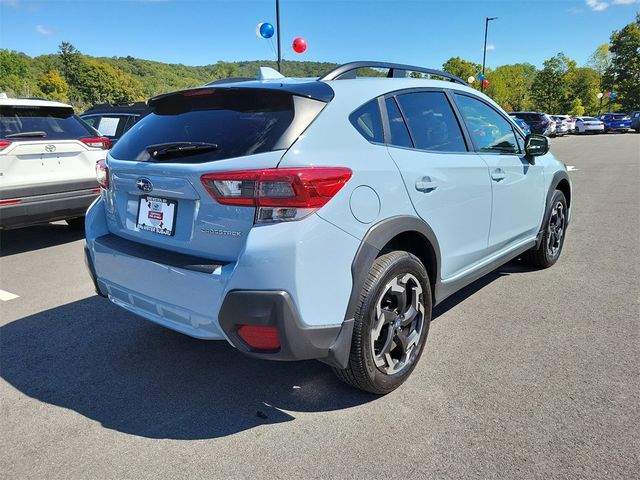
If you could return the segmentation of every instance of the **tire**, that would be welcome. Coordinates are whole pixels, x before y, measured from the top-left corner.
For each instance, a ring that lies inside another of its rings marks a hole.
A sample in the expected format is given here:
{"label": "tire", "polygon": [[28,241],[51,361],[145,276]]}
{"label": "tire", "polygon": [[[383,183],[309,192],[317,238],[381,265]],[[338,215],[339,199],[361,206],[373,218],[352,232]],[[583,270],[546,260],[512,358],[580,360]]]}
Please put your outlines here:
{"label": "tire", "polygon": [[74,218],[68,219],[65,220],[69,227],[74,230],[84,230],[85,224],[85,217],[78,217]]}
{"label": "tire", "polygon": [[560,256],[566,235],[567,223],[567,203],[564,194],[560,191],[556,189],[549,206],[549,210],[545,213],[542,235],[542,239],[539,246],[525,252],[522,256],[523,261],[533,266],[541,268],[548,268],[555,264]]}
{"label": "tire", "polygon": [[[333,369],[339,379],[356,388],[376,394],[386,394],[398,388],[409,376],[417,364],[425,345],[431,318],[432,300],[429,279],[425,268],[418,258],[406,251],[393,251],[379,256],[375,261],[364,284],[356,310],[350,355],[347,367],[343,369]],[[405,319],[404,313],[412,313]]]}

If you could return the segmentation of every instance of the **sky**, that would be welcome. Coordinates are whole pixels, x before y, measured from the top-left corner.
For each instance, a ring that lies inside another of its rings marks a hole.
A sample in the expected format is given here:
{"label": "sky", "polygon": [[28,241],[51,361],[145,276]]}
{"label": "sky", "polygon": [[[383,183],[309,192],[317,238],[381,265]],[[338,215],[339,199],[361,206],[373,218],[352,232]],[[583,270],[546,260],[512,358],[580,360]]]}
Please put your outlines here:
{"label": "sky", "polygon": [[[510,63],[528,62],[540,67],[544,60],[562,51],[583,66],[598,45],[608,42],[611,32],[633,21],[640,8],[640,0],[505,0],[501,1],[415,0],[280,0],[283,58],[291,60],[329,61],[340,63],[357,60],[375,60],[414,64],[438,69],[451,56],[458,56],[478,63],[482,62],[485,17],[499,17],[489,24],[487,63],[489,67]],[[31,56],[56,52],[61,41],[70,42],[83,53],[94,56],[127,56],[188,65],[204,65],[222,61],[276,59],[272,42],[257,38],[255,28],[260,21],[275,24],[275,0],[81,0],[73,1],[51,0],[0,0],[0,47],[23,52]],[[309,46],[305,54],[296,54],[290,46],[295,37],[304,37]]]}

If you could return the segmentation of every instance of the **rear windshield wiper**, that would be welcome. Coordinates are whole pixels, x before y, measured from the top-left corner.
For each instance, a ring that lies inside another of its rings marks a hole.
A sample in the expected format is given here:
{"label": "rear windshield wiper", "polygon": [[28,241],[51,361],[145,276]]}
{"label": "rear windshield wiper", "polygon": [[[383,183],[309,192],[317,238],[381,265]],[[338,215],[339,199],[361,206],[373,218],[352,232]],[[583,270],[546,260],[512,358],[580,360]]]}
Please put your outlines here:
{"label": "rear windshield wiper", "polygon": [[158,159],[168,157],[177,157],[202,153],[209,151],[213,151],[219,148],[218,144],[202,142],[171,142],[167,143],[151,145],[146,147],[147,152],[155,159]]}
{"label": "rear windshield wiper", "polygon": [[5,135],[4,139],[5,138],[31,138],[46,137],[47,133],[44,131],[32,131],[28,132],[22,132],[13,134]]}

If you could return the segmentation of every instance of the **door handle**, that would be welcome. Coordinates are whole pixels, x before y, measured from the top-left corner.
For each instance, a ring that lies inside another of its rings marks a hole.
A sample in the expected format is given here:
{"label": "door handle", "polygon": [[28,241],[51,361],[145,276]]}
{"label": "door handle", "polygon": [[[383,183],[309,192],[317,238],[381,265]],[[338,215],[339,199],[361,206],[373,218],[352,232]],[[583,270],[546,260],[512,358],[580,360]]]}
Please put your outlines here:
{"label": "door handle", "polygon": [[419,191],[425,193],[430,193],[437,189],[437,184],[435,184],[429,176],[425,176],[415,181],[415,188]]}
{"label": "door handle", "polygon": [[491,173],[491,177],[493,181],[499,182],[505,179],[506,178],[506,174],[505,173],[501,168],[497,168]]}

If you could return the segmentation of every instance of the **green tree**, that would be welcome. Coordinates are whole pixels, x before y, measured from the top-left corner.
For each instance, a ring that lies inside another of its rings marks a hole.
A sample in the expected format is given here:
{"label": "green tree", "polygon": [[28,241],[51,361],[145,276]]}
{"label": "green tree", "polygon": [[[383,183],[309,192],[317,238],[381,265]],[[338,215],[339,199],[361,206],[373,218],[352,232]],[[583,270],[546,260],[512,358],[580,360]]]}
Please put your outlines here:
{"label": "green tree", "polygon": [[141,100],[145,98],[143,85],[140,80],[112,65],[93,58],[82,56],[71,43],[63,42],[58,49],[65,79],[69,85],[69,95],[76,105],[85,106],[100,103],[115,103]]}
{"label": "green tree", "polygon": [[30,57],[18,52],[4,49],[0,49],[0,91],[5,92],[11,96],[23,96],[28,97],[33,95],[35,90],[35,80],[30,68]]}
{"label": "green tree", "polygon": [[481,71],[481,65],[465,60],[459,57],[452,57],[443,64],[443,70],[460,78],[466,81],[469,77],[478,75]]}
{"label": "green tree", "polygon": [[490,82],[485,92],[504,108],[509,111],[518,111],[530,109],[531,103],[531,87],[536,75],[536,68],[530,64],[516,64],[512,65],[504,65],[496,68],[491,74],[489,78]]}
{"label": "green tree", "polygon": [[562,53],[560,53],[555,56],[545,61],[542,70],[538,72],[532,85],[532,98],[536,109],[549,113],[562,113],[569,110],[571,102],[571,95],[569,81],[571,75],[576,68],[576,62],[571,59]]}
{"label": "green tree", "polygon": [[622,110],[629,112],[640,109],[640,13],[638,13],[634,22],[627,25],[620,31],[614,31],[611,36],[610,50],[611,54],[611,64],[605,75],[604,83],[607,88],[616,92],[616,102],[620,104]]}
{"label": "green tree", "polygon": [[42,75],[38,78],[38,86],[40,90],[46,98],[63,102],[68,102],[69,86],[58,70],[51,70],[47,73]]}
{"label": "green tree", "polygon": [[571,71],[567,76],[567,81],[571,95],[580,99],[581,103],[587,112],[591,114],[596,114],[599,102],[597,95],[601,88],[601,83],[602,77],[596,70],[590,67],[582,67]]}
{"label": "green tree", "polygon": [[571,103],[571,107],[568,113],[573,116],[583,116],[585,112],[585,108],[582,104],[580,98],[574,98]]}
{"label": "green tree", "polygon": [[601,75],[604,75],[606,71],[610,68],[611,62],[611,55],[608,44],[603,44],[596,48],[589,58],[587,65],[596,71]]}

